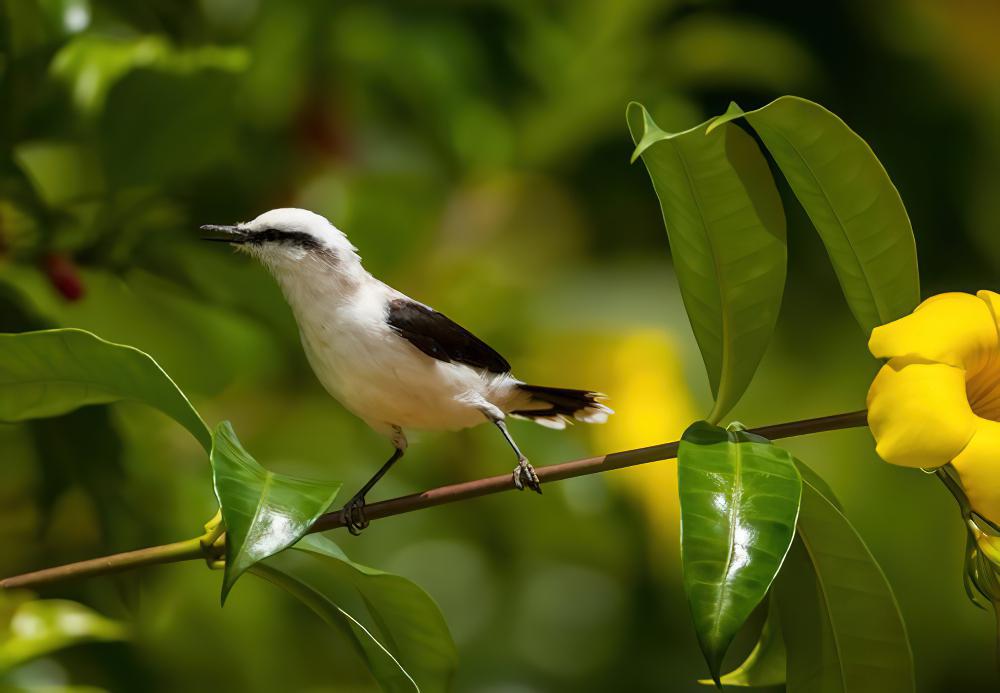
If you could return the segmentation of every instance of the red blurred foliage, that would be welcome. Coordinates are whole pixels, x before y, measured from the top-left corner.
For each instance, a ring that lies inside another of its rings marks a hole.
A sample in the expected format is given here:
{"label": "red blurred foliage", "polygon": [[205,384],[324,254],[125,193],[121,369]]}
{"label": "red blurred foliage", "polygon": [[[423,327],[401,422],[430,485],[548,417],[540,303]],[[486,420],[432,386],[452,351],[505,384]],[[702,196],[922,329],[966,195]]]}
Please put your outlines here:
{"label": "red blurred foliage", "polygon": [[58,293],[68,301],[76,301],[82,298],[85,292],[84,286],[78,268],[71,257],[63,253],[49,253],[42,258],[42,268],[51,283]]}

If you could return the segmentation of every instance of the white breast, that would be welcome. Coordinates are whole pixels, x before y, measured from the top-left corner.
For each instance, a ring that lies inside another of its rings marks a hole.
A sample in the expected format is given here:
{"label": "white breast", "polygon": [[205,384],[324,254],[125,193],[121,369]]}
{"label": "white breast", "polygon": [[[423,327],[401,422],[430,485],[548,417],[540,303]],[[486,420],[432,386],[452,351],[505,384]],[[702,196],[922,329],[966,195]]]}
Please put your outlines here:
{"label": "white breast", "polygon": [[509,388],[509,377],[483,374],[463,365],[439,361],[426,355],[394,331],[386,322],[386,301],[399,295],[378,281],[361,282],[347,300],[310,300],[308,308],[289,295],[298,322],[303,346],[313,370],[326,390],[352,412],[383,433],[393,426],[427,430],[454,430],[487,422],[480,408],[484,400],[502,399]]}

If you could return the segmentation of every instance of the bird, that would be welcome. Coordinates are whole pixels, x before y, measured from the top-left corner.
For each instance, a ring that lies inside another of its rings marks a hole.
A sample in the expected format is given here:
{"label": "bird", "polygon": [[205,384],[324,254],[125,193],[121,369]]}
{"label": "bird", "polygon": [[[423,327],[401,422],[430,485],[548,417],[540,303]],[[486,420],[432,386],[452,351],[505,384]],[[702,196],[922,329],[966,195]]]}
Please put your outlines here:
{"label": "bird", "polygon": [[229,225],[203,225],[204,240],[226,243],[259,260],[275,278],[296,320],[306,358],[322,387],[348,410],[392,443],[393,454],[342,508],[343,522],[353,535],[369,526],[364,511],[366,496],[407,450],[407,430],[450,431],[491,422],[502,434],[517,459],[512,482],[519,491],[528,488],[541,494],[539,477],[506,426],[507,417],[526,419],[550,428],[564,429],[568,422],[604,423],[613,412],[600,392],[528,384],[514,377],[510,363],[490,346],[445,315],[378,280],[364,268],[356,246],[325,217],[305,209],[281,208],[264,212],[251,221]]}

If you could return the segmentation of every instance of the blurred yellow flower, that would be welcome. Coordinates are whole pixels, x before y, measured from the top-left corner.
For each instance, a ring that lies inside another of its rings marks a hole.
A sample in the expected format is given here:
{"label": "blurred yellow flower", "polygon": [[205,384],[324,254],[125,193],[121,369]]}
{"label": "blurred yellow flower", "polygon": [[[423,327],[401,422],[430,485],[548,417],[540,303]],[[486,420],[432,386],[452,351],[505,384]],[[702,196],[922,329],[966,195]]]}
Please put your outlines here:
{"label": "blurred yellow flower", "polygon": [[994,523],[1000,523],[1000,346],[997,317],[1000,312],[1000,294],[982,290],[978,294],[948,293],[935,296],[922,303],[912,314],[873,330],[868,347],[875,357],[889,359],[874,380],[868,394],[868,422],[876,440],[878,455],[887,462],[910,467],[935,468],[950,462],[957,471],[972,508]]}
{"label": "blurred yellow flower", "polygon": [[[541,370],[552,376],[565,372],[565,382],[582,382],[609,395],[609,404],[618,412],[605,425],[588,427],[597,452],[612,452],[654,445],[679,438],[689,424],[700,417],[684,376],[680,354],[674,339],[667,331],[651,327],[620,327],[613,331],[569,332],[561,334],[566,346],[553,349],[560,341],[557,335],[545,340],[551,356]],[[649,528],[651,562],[664,570],[675,565],[679,544],[679,509],[676,465],[669,461],[631,467],[606,475],[607,482],[621,489],[641,507]]]}
{"label": "blurred yellow flower", "polygon": [[[685,381],[677,348],[670,335],[661,330],[647,328],[634,330],[622,336],[610,351],[605,363],[609,382],[608,390],[619,412],[627,412],[624,416],[612,417],[603,427],[594,427],[593,434],[604,451],[617,451],[653,445],[679,438],[687,426],[699,416]],[[651,534],[661,551],[652,550],[658,560],[665,557],[672,559],[679,548],[679,508],[676,464],[671,463],[653,463],[620,470],[609,476],[609,481],[618,484],[641,504],[648,518]]]}

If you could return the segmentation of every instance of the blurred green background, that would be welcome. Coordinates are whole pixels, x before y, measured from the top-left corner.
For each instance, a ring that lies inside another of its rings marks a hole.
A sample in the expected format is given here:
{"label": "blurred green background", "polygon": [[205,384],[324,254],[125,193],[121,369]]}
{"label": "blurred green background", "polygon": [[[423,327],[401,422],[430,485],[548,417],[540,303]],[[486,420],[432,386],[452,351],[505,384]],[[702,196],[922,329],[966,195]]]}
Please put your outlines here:
{"label": "blurred green background", "polygon": [[[290,313],[265,270],[223,247],[197,241],[199,224],[244,221],[274,206],[302,206],[324,214],[349,234],[372,273],[460,321],[506,354],[523,380],[605,391],[618,413],[607,425],[557,432],[515,422],[514,433],[536,465],[671,440],[709,408],[707,381],[679,299],[656,199],[642,166],[630,166],[624,104],[641,99],[664,128],[684,130],[736,101],[750,109],[788,92],[820,101],[871,143],[903,195],[917,235],[925,293],[998,287],[1000,195],[1000,6],[991,0],[801,3],[485,0],[429,0],[421,3],[245,0],[0,0],[0,330],[74,325],[149,351],[193,399],[210,424],[229,418],[250,451],[271,469],[343,481],[351,492],[385,459],[389,446],[324,394],[304,360]],[[457,690],[488,692],[647,690],[705,690],[694,681],[706,675],[680,585],[675,466],[664,463],[548,485],[542,498],[512,493],[382,520],[358,538],[335,534],[351,557],[413,578],[439,601],[460,649]],[[74,599],[131,626],[132,641],[84,645],[35,660],[8,675],[9,686],[93,685],[114,691],[370,691],[375,687],[346,642],[290,597],[248,577],[221,611],[218,607],[219,574],[192,563],[44,589],[43,596]],[[123,404],[0,429],[0,575],[197,535],[215,509],[207,460],[185,431],[145,408]],[[788,441],[786,446],[829,479],[891,580],[909,626],[921,691],[995,690],[994,619],[967,602],[961,583],[963,531],[951,498],[934,478],[880,463],[866,430]],[[876,366],[842,300],[821,246],[798,210],[789,219],[790,279],[775,340],[755,382],[733,416],[752,425],[860,409]],[[454,434],[416,434],[407,457],[379,487],[378,498],[507,471],[511,457],[501,437],[486,427]],[[747,637],[730,654],[736,662],[751,644]]]}

